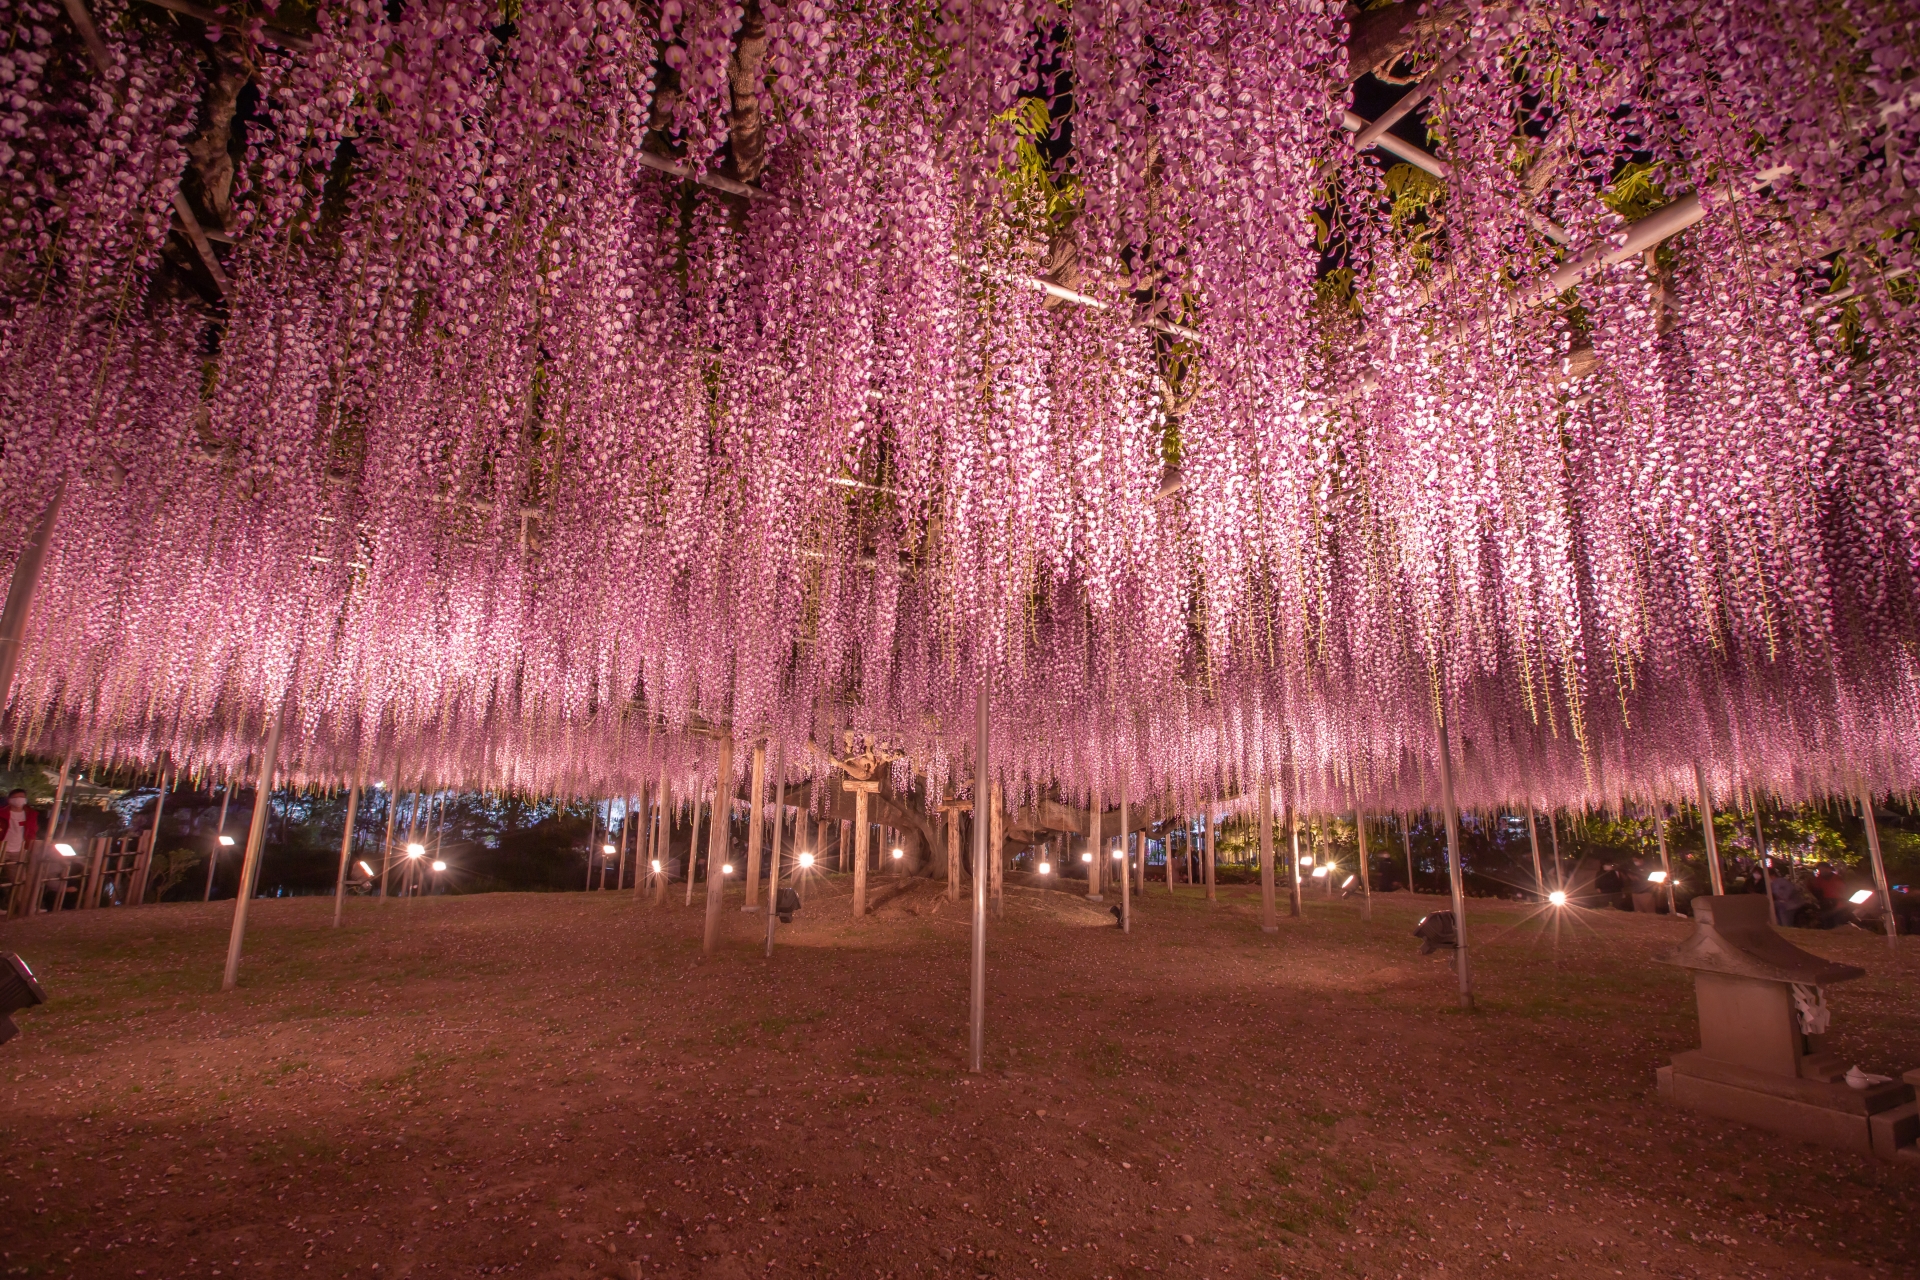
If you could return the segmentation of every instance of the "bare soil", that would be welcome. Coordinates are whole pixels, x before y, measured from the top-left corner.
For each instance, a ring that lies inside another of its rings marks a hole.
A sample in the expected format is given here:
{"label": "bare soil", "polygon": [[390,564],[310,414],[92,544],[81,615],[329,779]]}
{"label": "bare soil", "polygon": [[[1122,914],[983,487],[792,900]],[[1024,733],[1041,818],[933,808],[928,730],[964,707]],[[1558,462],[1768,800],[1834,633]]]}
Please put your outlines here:
{"label": "bare soil", "polygon": [[[1309,898],[1305,918],[1261,934],[1252,889],[1148,891],[1129,937],[1081,898],[1014,885],[990,934],[987,1072],[966,1074],[967,914],[927,883],[881,885],[876,915],[856,926],[840,881],[816,884],[769,962],[760,953],[761,920],[728,901],[723,949],[699,960],[700,907],[636,905],[630,894],[501,895],[352,904],[336,933],[328,900],[257,901],[240,990],[218,991],[231,903],[104,910],[4,924],[0,944],[28,958],[52,997],[0,1051],[0,1274],[41,1276],[1090,1276],[1828,1276],[1920,1274],[1916,1173],[1669,1108],[1654,1092],[1654,1069],[1696,1036],[1689,978],[1650,959],[1689,926],[1659,918],[1471,904],[1479,1009],[1463,1015],[1444,959],[1418,956],[1410,929],[1438,898],[1386,895],[1365,925],[1356,903]],[[1868,966],[1870,977],[1831,991],[1837,1051],[1882,1074],[1920,1064],[1919,944],[1835,932],[1795,937],[1812,951]]]}

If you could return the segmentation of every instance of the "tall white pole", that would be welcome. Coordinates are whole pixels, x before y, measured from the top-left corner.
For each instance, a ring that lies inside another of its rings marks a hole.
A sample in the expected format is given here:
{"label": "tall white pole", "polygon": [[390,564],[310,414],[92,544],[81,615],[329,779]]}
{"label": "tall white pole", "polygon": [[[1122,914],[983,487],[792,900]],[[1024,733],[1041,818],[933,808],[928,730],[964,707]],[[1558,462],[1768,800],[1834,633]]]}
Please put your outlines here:
{"label": "tall white pole", "polygon": [[1441,794],[1447,839],[1447,849],[1453,913],[1455,919],[1456,963],[1461,1008],[1472,1009],[1473,1001],[1468,946],[1464,915],[1464,889],[1459,847],[1458,817],[1454,797],[1449,738],[1443,692],[1438,692],[1435,703]]}
{"label": "tall white pole", "polygon": [[762,859],[764,811],[763,798],[765,782],[766,749],[763,741],[754,745],[752,754],[751,777],[750,822],[746,865],[744,913],[757,910],[759,899],[759,881]]}
{"label": "tall white pole", "polygon": [[249,904],[255,888],[270,811],[270,796],[282,733],[282,717],[276,714],[270,722],[262,754],[262,762],[256,786],[256,799],[245,850],[236,900],[222,989],[231,990],[236,986],[243,946]]}
{"label": "tall white pole", "polygon": [[971,940],[969,1070],[978,1074],[983,1068],[984,1030],[984,1009],[986,990],[987,861],[991,798],[991,781],[989,724],[990,692],[984,665],[977,688],[974,775],[974,806],[973,911]]}
{"label": "tall white pole", "polygon": [[1713,894],[1718,897],[1724,894],[1721,866],[1718,856],[1712,804],[1702,764],[1696,760],[1693,765],[1696,780],[1697,800],[1703,828],[1703,835]]}
{"label": "tall white pole", "polygon": [[1260,782],[1257,809],[1257,819],[1259,826],[1259,868],[1261,897],[1260,914],[1260,927],[1264,933],[1276,933],[1278,929],[1275,902],[1274,855],[1272,834],[1272,785],[1263,768]]}
{"label": "tall white pole", "polygon": [[362,778],[357,772],[350,789],[342,840],[336,886],[336,896],[333,926],[337,928],[341,926],[344,898],[344,884],[351,857],[353,837],[357,815],[357,804]]}
{"label": "tall white pole", "polygon": [[1892,902],[1873,810],[1873,795],[1869,786],[1863,782],[1858,787],[1858,795],[1876,889],[1883,913],[1884,925],[1890,947],[1897,948],[1897,919]]}
{"label": "tall white pole", "polygon": [[1131,915],[1131,892],[1133,881],[1129,827],[1130,823],[1129,784],[1128,773],[1123,769],[1120,784],[1120,866],[1121,904],[1121,925],[1123,932],[1130,933]]}
{"label": "tall white pole", "polygon": [[1527,827],[1533,866],[1535,873],[1537,891],[1543,899],[1548,891],[1545,885],[1537,833],[1536,812],[1530,797],[1527,802]]}

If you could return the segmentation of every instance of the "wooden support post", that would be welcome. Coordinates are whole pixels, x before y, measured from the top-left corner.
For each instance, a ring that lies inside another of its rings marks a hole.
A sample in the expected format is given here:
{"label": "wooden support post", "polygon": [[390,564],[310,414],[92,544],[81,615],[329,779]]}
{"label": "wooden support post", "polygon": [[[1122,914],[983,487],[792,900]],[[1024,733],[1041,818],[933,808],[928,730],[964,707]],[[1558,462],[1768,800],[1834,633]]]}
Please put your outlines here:
{"label": "wooden support post", "polygon": [[1448,862],[1456,940],[1455,961],[1459,987],[1459,1000],[1462,1008],[1472,1009],[1473,997],[1467,935],[1465,925],[1463,873],[1460,856],[1457,812],[1455,808],[1448,728],[1442,693],[1435,701],[1436,724],[1439,752],[1441,795],[1447,839]]}
{"label": "wooden support post", "polygon": [[1005,839],[1005,806],[1002,785],[997,779],[992,785],[992,800],[989,863],[989,890],[991,913],[996,918],[1001,918],[1004,909],[1003,890]]}
{"label": "wooden support post", "polygon": [[386,797],[386,817],[380,882],[377,895],[377,900],[385,900],[388,895],[388,881],[392,863],[394,848],[395,822],[399,798],[400,772],[397,764]]}
{"label": "wooden support post", "polygon": [[1713,893],[1717,896],[1724,895],[1722,872],[1717,850],[1717,841],[1714,825],[1712,804],[1702,764],[1696,760],[1693,765],[1696,781],[1697,801],[1703,828],[1703,835]]}
{"label": "wooden support post", "polygon": [[698,842],[701,823],[700,800],[697,787],[690,799],[690,820],[691,826],[686,873],[686,895],[685,906],[690,907],[692,902],[698,858]]}
{"label": "wooden support post", "polygon": [[969,1071],[978,1074],[983,1068],[986,955],[987,880],[984,869],[987,860],[992,786],[989,728],[990,693],[987,679],[982,675],[977,686],[973,790],[974,804],[974,863],[970,971]]}
{"label": "wooden support post", "polygon": [[[1175,883],[1173,845],[1172,838],[1173,828],[1169,827],[1163,840],[1163,849],[1166,874],[1165,878],[1170,897],[1175,896]],[[1189,829],[1189,861],[1191,839]]]}
{"label": "wooden support post", "polygon": [[1257,807],[1261,893],[1261,907],[1260,924],[1263,932],[1274,933],[1278,931],[1275,897],[1273,834],[1272,829],[1272,785],[1263,772],[1259,787]]}
{"label": "wooden support post", "polygon": [[352,853],[353,837],[357,815],[358,798],[361,785],[361,774],[356,773],[350,788],[348,804],[344,824],[337,877],[333,928],[341,927],[344,899],[344,884]]}
{"label": "wooden support post", "polygon": [[1205,813],[1205,837],[1204,856],[1206,887],[1206,897],[1209,902],[1217,902],[1216,885],[1216,844],[1217,816],[1213,806],[1209,804]]}
{"label": "wooden support post", "polygon": [[624,891],[630,828],[633,818],[634,807],[632,795],[622,797],[622,812],[620,833],[617,849],[616,874],[616,891]]}
{"label": "wooden support post", "polygon": [[1755,852],[1762,876],[1762,887],[1768,906],[1768,918],[1780,923],[1775,917],[1772,890],[1772,879],[1758,804],[1757,795],[1749,784],[1748,797],[1755,838]]}
{"label": "wooden support post", "polygon": [[724,869],[730,854],[731,813],[733,790],[733,743],[730,733],[723,732],[719,739],[714,799],[710,815],[710,836],[703,955],[711,955],[718,943],[725,878]]}
{"label": "wooden support post", "polygon": [[255,889],[270,813],[270,797],[282,734],[283,716],[275,715],[270,722],[262,752],[254,809],[244,853],[230,936],[222,989],[231,991],[237,984],[249,904]]}
{"label": "wooden support post", "polygon": [[1372,917],[1370,877],[1370,856],[1367,833],[1367,816],[1363,807],[1356,805],[1355,816],[1357,839],[1357,857],[1363,894],[1362,915],[1363,922],[1371,922]]}
{"label": "wooden support post", "polygon": [[1119,835],[1120,869],[1118,878],[1121,888],[1121,925],[1123,932],[1131,932],[1131,902],[1133,878],[1131,862],[1129,784],[1128,774],[1123,770],[1120,783],[1119,812],[1120,829]]}
{"label": "wooden support post", "polygon": [[[1535,872],[1537,891],[1544,901],[1548,891],[1545,884],[1537,835],[1537,827],[1535,809],[1530,798],[1527,802],[1527,827],[1533,866]],[[1661,845],[1664,851],[1664,835]]]}
{"label": "wooden support post", "polygon": [[879,780],[860,780],[849,778],[843,781],[843,790],[853,794],[855,802],[853,876],[853,915],[856,920],[862,919],[866,913],[866,904],[868,873],[868,851],[870,826],[868,820],[868,797],[879,790]]}
{"label": "wooden support post", "polygon": [[1556,884],[1560,890],[1565,891],[1565,877],[1558,853],[1557,834],[1557,812],[1549,810],[1550,855],[1555,867],[1555,876]]}
{"label": "wooden support post", "polygon": [[1880,904],[1887,938],[1890,947],[1897,949],[1898,924],[1892,901],[1873,809],[1873,794],[1870,786],[1863,781],[1858,788],[1858,797],[1874,880],[1876,894]]}
{"label": "wooden support post", "polygon": [[757,911],[759,903],[759,885],[764,821],[763,796],[765,784],[765,742],[756,742],[753,748],[751,770],[750,822],[746,866],[744,913]]}
{"label": "wooden support post", "polygon": [[1106,857],[1106,851],[1104,847],[1102,799],[1097,782],[1090,791],[1088,830],[1088,879],[1087,900],[1093,902],[1102,902],[1101,885],[1102,870]]}

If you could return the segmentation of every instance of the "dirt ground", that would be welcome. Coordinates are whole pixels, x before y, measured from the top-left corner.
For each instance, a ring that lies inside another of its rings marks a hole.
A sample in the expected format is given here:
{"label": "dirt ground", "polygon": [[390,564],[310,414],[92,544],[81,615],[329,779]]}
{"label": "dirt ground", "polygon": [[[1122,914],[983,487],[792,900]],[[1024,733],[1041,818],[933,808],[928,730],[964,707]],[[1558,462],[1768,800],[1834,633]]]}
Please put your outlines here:
{"label": "dirt ground", "polygon": [[[1130,938],[1079,897],[1015,886],[989,935],[988,1072],[966,1074],[966,906],[942,903],[933,886],[883,886],[877,916],[855,927],[840,882],[816,883],[769,963],[759,951],[761,920],[728,903],[722,952],[699,961],[699,906],[656,909],[616,893],[354,901],[336,933],[328,900],[257,901],[240,990],[218,991],[231,903],[95,911],[0,925],[0,947],[21,952],[52,996],[0,1051],[0,1274],[41,1276],[1031,1276],[1781,1276],[1920,1275],[1919,1174],[1669,1108],[1654,1093],[1654,1068],[1695,1041],[1689,978],[1649,959],[1690,926],[1659,917],[1557,913],[1477,900],[1470,910],[1480,1008],[1462,1015],[1445,961],[1417,955],[1412,925],[1438,898],[1386,895],[1364,925],[1357,905],[1309,898],[1305,918],[1261,935],[1252,891],[1149,890]],[[1919,945],[1833,932],[1794,939],[1871,973],[1830,993],[1839,1053],[1883,1074],[1920,1064]]]}

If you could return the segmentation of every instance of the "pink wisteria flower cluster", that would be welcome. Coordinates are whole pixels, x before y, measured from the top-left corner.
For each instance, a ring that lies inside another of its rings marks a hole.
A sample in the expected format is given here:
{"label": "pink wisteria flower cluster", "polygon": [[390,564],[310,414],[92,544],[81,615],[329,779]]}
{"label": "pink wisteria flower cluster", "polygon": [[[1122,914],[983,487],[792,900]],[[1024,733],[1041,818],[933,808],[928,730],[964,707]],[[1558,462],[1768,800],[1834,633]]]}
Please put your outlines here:
{"label": "pink wisteria flower cluster", "polygon": [[[713,775],[714,728],[796,744],[854,728],[901,749],[929,798],[970,786],[973,690],[992,683],[995,769],[1010,795],[1237,797],[1266,777],[1307,808],[1424,808],[1434,800],[1442,708],[1462,803],[1579,805],[1688,792],[1698,760],[1721,793],[1907,789],[1920,765],[1920,410],[1911,273],[1920,213],[1920,21],[1902,0],[1434,0],[1383,64],[1354,65],[1350,34],[1373,16],[1320,0],[944,0],[933,2],[323,0],[304,39],[273,38],[267,9],[211,31],[134,4],[95,1],[104,68],[49,0],[0,0],[0,435],[7,487],[0,541],[17,553],[57,492],[62,502],[5,721],[16,749],[239,770],[277,714],[297,778],[384,778],[598,796]],[[240,64],[249,98],[217,298],[182,288],[174,201],[217,69]],[[1355,84],[1423,93],[1386,149],[1355,147]]]}

